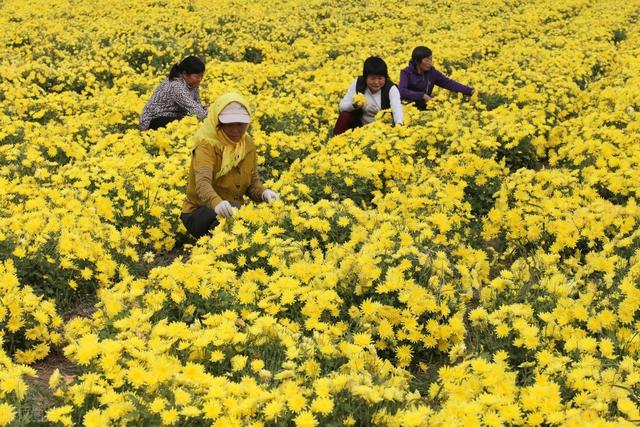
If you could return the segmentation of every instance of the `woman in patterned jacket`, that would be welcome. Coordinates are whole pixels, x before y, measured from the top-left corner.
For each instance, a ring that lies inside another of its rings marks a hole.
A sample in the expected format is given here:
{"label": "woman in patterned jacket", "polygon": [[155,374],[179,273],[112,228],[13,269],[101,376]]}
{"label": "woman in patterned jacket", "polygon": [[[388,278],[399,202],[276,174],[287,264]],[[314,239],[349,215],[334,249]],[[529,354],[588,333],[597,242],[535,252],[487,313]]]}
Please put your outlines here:
{"label": "woman in patterned jacket", "polygon": [[205,70],[205,65],[200,59],[194,56],[189,56],[173,66],[167,79],[160,83],[143,109],[140,119],[140,130],[156,129],[164,127],[171,121],[178,120],[189,114],[194,115],[201,119],[207,118],[207,108],[201,104],[199,93],[199,86]]}

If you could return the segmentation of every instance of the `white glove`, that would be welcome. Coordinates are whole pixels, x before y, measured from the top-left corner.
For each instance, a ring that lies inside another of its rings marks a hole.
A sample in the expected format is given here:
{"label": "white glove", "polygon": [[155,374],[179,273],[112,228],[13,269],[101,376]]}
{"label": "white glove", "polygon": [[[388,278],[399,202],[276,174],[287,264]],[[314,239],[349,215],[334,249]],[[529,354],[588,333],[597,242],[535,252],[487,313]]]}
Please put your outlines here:
{"label": "white glove", "polygon": [[270,203],[274,201],[276,201],[280,200],[280,199],[279,195],[275,192],[269,189],[266,190],[261,194],[263,200]]}
{"label": "white glove", "polygon": [[234,210],[232,206],[228,201],[224,200],[223,200],[215,206],[214,210],[216,214],[226,218],[228,218],[234,215]]}

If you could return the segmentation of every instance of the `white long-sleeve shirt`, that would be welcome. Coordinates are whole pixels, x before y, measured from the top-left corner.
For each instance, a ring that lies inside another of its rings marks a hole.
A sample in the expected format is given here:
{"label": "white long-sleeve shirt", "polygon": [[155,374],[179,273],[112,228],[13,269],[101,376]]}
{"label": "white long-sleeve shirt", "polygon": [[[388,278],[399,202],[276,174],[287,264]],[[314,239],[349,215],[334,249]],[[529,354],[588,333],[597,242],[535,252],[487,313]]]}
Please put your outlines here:
{"label": "white long-sleeve shirt", "polygon": [[[366,105],[363,109],[362,124],[368,124],[375,121],[375,116],[381,109],[381,90],[373,94],[367,86],[364,93],[366,100]],[[395,124],[403,124],[403,112],[399,90],[396,86],[392,86],[389,92],[389,96],[390,106]],[[339,104],[340,111],[350,112],[356,110],[353,106],[353,100],[356,93],[356,86],[357,80],[356,78]]]}

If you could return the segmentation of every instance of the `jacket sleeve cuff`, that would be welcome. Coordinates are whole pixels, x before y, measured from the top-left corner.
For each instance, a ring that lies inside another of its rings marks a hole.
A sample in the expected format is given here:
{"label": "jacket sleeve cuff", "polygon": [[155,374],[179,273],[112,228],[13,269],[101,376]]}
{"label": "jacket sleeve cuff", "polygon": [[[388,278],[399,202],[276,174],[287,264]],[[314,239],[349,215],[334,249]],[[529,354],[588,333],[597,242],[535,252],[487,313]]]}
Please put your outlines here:
{"label": "jacket sleeve cuff", "polygon": [[213,198],[212,198],[209,204],[210,209],[214,210],[217,205],[224,200],[219,196],[217,195]]}
{"label": "jacket sleeve cuff", "polygon": [[257,183],[252,186],[249,190],[247,195],[253,200],[257,202],[263,201],[262,200],[262,194],[266,189],[262,183]]}

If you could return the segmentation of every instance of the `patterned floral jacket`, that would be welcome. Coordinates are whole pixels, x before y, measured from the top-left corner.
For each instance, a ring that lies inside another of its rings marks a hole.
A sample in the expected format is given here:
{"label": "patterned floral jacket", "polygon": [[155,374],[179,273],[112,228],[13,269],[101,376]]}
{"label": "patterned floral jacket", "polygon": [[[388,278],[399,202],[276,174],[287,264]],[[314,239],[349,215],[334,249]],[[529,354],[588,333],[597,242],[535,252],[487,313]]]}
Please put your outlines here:
{"label": "patterned floral jacket", "polygon": [[150,124],[153,119],[161,117],[176,118],[181,118],[189,114],[195,115],[202,119],[206,118],[207,114],[206,108],[201,104],[198,87],[193,88],[189,87],[185,81],[180,77],[164,80],[157,88],[145,106],[142,112],[139,125],[141,130],[145,130],[149,129]]}

